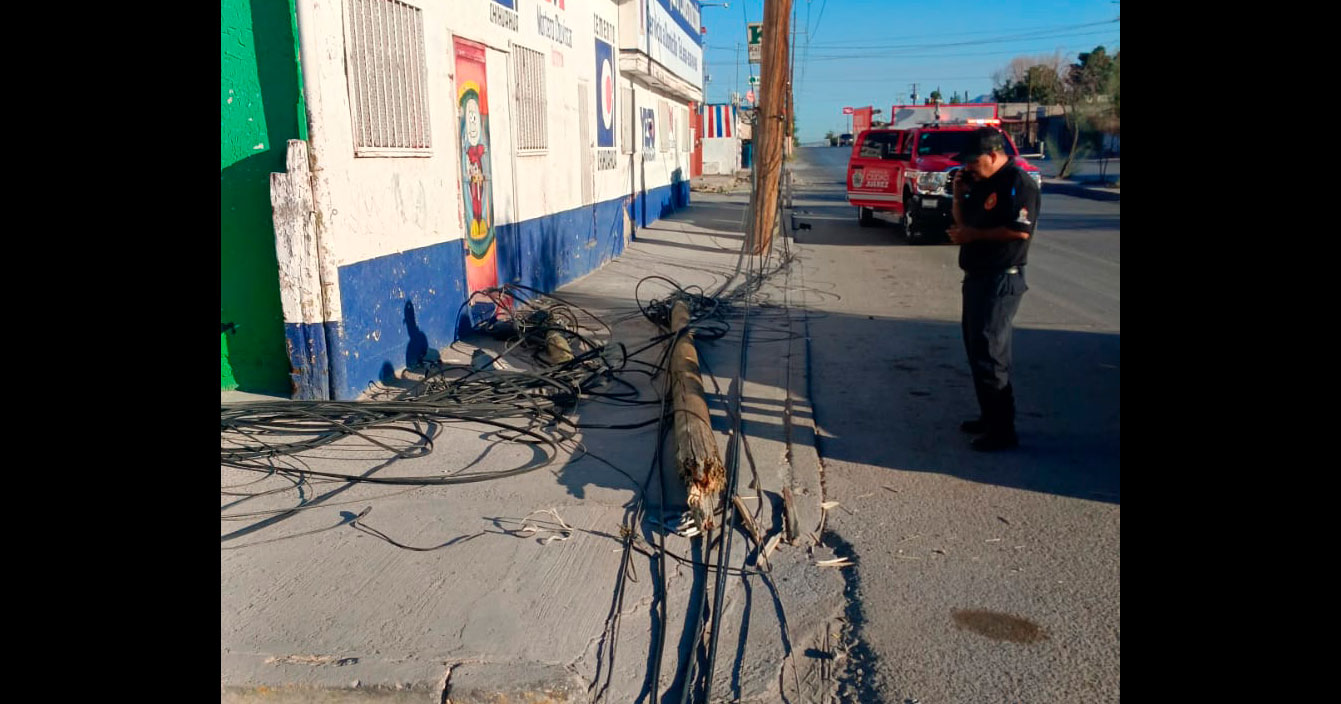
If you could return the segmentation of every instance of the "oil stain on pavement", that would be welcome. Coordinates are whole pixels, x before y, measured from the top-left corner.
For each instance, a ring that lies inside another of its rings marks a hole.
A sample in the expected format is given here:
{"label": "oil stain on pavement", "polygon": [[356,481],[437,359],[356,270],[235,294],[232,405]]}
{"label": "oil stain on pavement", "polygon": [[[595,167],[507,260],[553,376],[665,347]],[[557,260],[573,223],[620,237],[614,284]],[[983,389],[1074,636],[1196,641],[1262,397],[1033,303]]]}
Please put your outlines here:
{"label": "oil stain on pavement", "polygon": [[1018,643],[1034,643],[1047,639],[1047,636],[1039,626],[1027,620],[1005,614],[987,611],[973,610],[953,610],[952,615],[957,626],[994,640]]}

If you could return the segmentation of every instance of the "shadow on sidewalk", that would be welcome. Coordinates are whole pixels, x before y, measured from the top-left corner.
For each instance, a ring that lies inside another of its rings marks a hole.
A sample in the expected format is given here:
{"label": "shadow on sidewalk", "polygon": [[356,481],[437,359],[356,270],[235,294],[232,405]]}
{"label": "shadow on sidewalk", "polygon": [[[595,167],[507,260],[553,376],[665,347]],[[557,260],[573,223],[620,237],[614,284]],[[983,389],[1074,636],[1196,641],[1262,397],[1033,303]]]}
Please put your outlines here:
{"label": "shadow on sidewalk", "polygon": [[967,448],[968,436],[958,431],[959,422],[978,413],[958,325],[948,322],[820,314],[811,321],[811,388],[821,435],[821,454],[824,458],[906,471],[935,472],[977,482],[1120,504],[1120,334],[1020,328],[1015,329],[1013,381],[1016,391],[1018,429],[1022,445],[1018,450],[985,455]]}

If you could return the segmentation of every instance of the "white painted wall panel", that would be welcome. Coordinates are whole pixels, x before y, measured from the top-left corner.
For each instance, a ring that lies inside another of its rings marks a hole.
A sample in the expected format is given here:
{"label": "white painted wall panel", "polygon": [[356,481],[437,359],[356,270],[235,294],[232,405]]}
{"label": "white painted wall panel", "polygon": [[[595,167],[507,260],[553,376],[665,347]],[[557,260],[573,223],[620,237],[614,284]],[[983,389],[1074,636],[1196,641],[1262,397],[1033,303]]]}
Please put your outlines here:
{"label": "white painted wall panel", "polygon": [[740,140],[733,138],[702,139],[703,151],[703,173],[708,174],[733,174],[740,166]]}
{"label": "white painted wall panel", "polygon": [[[460,153],[453,41],[458,37],[486,45],[496,225],[529,220],[580,207],[582,198],[580,171],[584,149],[594,149],[596,119],[585,136],[579,129],[577,82],[587,81],[593,101],[589,113],[599,117],[596,41],[598,31],[610,40],[616,58],[625,35],[637,36],[639,27],[623,27],[628,16],[637,17],[644,0],[620,4],[613,0],[566,0],[563,8],[544,0],[524,0],[516,13],[490,0],[407,0],[422,10],[433,149],[422,157],[355,157],[351,95],[345,73],[345,9],[342,0],[297,0],[316,56],[304,78],[306,91],[320,91],[311,135],[323,187],[318,208],[338,266],[462,238],[464,228],[460,184]],[[621,153],[622,130],[616,129],[613,159],[604,156],[606,169],[596,168],[592,185],[595,203],[627,197],[639,182],[651,188],[669,185],[677,168],[683,180],[689,180],[689,144],[678,138],[676,148],[642,161],[640,129],[634,127],[634,154]],[[538,154],[516,155],[514,144],[516,127],[511,50],[517,44],[545,54],[548,131],[548,148]],[[619,75],[615,59],[616,86],[632,86],[637,120],[639,106],[656,107],[662,99],[683,107],[684,103]],[[615,90],[614,116],[621,116],[621,91]],[[658,130],[668,129],[657,112]],[[592,161],[600,166],[602,158],[597,152]]]}

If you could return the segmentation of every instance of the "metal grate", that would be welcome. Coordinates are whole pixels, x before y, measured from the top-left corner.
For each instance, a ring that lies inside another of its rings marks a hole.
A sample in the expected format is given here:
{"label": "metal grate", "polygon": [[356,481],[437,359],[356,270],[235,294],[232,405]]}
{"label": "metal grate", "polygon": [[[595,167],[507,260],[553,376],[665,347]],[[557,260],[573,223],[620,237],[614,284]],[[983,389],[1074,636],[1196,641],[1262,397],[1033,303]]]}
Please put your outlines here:
{"label": "metal grate", "polygon": [[544,53],[517,45],[513,45],[514,91],[517,120],[517,147],[519,151],[543,150],[547,148],[547,101],[545,75],[546,62]]}
{"label": "metal grate", "polygon": [[424,153],[432,149],[422,13],[420,9],[396,0],[348,0],[349,6],[346,42],[353,128],[356,155],[393,155],[397,153]]}

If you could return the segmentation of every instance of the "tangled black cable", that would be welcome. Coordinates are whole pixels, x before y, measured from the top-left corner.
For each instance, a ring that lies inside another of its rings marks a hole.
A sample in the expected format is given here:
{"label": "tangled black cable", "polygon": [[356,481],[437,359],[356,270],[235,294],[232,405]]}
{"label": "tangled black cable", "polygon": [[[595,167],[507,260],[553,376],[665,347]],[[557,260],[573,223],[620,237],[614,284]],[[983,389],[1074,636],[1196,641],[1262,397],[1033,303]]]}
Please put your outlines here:
{"label": "tangled black cable", "polygon": [[587,310],[552,293],[547,294],[531,287],[509,283],[499,287],[483,289],[474,293],[458,309],[458,319],[463,318],[466,310],[487,302],[492,305],[492,314],[471,325],[474,329],[499,339],[511,340],[514,344],[498,356],[504,356],[512,350],[512,346],[520,345],[532,350],[534,360],[543,365],[556,364],[554,343],[551,338],[557,336],[560,350],[576,355],[595,350],[601,346],[582,330],[603,329],[607,337],[612,333],[609,325]]}
{"label": "tangled black cable", "polygon": [[[684,286],[664,276],[654,275],[641,279],[635,289],[635,300],[641,313],[651,322],[663,328],[671,328],[671,310],[676,301],[683,301],[689,310],[689,323],[686,328],[654,338],[649,345],[630,354],[635,355],[655,345],[665,343],[660,360],[653,366],[659,373],[668,370],[671,349],[680,335],[692,334],[696,339],[707,341],[723,338],[731,327],[725,318],[737,316],[731,305],[745,303],[741,317],[749,316],[749,304],[769,277],[784,269],[790,261],[762,272],[755,271],[752,260],[743,283],[728,294],[722,294],[740,272],[740,268],[711,296],[698,286]],[[601,701],[608,690],[610,674],[613,670],[626,585],[631,573],[630,557],[634,551],[645,553],[658,564],[658,590],[655,601],[659,627],[651,658],[651,669],[644,691],[650,684],[653,702],[657,700],[661,664],[667,630],[666,590],[666,555],[717,574],[720,581],[722,574],[759,575],[768,580],[766,573],[725,566],[726,551],[730,548],[718,540],[719,558],[717,565],[696,561],[679,558],[665,548],[665,529],[656,532],[657,544],[644,549],[636,534],[646,515],[646,481],[639,500],[621,531],[624,537],[624,551],[604,632],[598,645],[596,677],[593,681],[594,701]],[[648,480],[655,474],[661,480],[661,490],[658,494],[658,509],[664,519],[664,498],[666,494],[666,474],[663,460],[665,431],[664,422],[660,428]],[[644,301],[641,290],[649,281],[667,284],[672,291],[669,295]],[[707,599],[700,598],[702,604],[694,648],[695,658],[706,624]],[[695,688],[692,665],[688,671],[682,697],[688,696]],[[668,378],[662,390],[663,422],[669,402],[669,382]],[[734,528],[724,514],[721,530],[727,534]],[[605,684],[600,684],[602,667],[607,668]],[[744,365],[744,344],[748,341],[742,340],[741,372]],[[733,436],[733,448],[739,434],[738,424]],[[715,657],[716,645],[714,639],[710,654]],[[720,610],[720,596],[714,606]]]}
{"label": "tangled black cable", "polygon": [[[644,404],[637,387],[620,376],[629,361],[624,344],[599,344],[587,332],[609,326],[583,308],[522,286],[512,285],[476,293],[470,300],[494,302],[496,314],[479,327],[498,333],[508,329],[512,338],[505,351],[482,364],[460,365],[430,363],[422,380],[409,388],[368,401],[286,401],[221,405],[221,466],[260,474],[256,480],[221,485],[221,496],[236,497],[220,509],[225,520],[271,515],[271,522],[317,503],[303,491],[315,482],[333,482],[428,486],[453,485],[511,477],[552,465],[568,445],[581,447],[576,438],[580,428],[631,429],[658,423],[659,417],[629,423],[581,426],[574,420],[578,403],[586,395],[611,403]],[[485,428],[495,440],[532,446],[534,455],[519,465],[504,470],[392,477],[381,470],[397,461],[428,456],[443,429],[453,424]],[[572,356],[557,365],[539,355],[537,371],[496,368],[497,359],[552,333],[561,334]],[[231,512],[238,503],[287,491],[298,491],[298,505],[269,511]],[[369,460],[385,463],[361,473],[316,470],[305,460],[316,457]],[[224,536],[227,541],[269,524],[265,522]],[[272,477],[286,480],[285,486],[256,485]]]}
{"label": "tangled black cable", "polygon": [[[221,406],[221,465],[260,474],[259,479],[222,488],[222,492],[241,501],[325,482],[426,486],[453,485],[511,477],[552,465],[564,450],[577,449],[602,462],[577,439],[580,429],[633,429],[657,424],[657,441],[649,471],[621,531],[625,550],[597,660],[613,667],[626,581],[633,578],[633,552],[645,554],[657,564],[659,627],[650,681],[655,700],[667,630],[667,557],[720,575],[752,576],[760,572],[726,565],[724,551],[713,566],[706,551],[702,562],[677,555],[666,549],[664,527],[650,541],[639,538],[647,515],[648,488],[655,475],[661,482],[658,517],[664,521],[667,474],[663,461],[664,441],[669,429],[669,378],[663,379],[657,398],[647,401],[625,375],[648,374],[654,383],[668,370],[671,349],[681,334],[705,341],[723,338],[731,329],[730,320],[747,315],[767,278],[791,264],[785,256],[776,267],[749,268],[741,285],[726,293],[726,287],[741,274],[740,268],[711,296],[698,286],[683,286],[661,275],[639,280],[634,296],[641,314],[660,327],[669,328],[671,307],[680,300],[690,308],[688,328],[651,337],[643,347],[630,351],[622,344],[601,344],[594,334],[601,329],[611,336],[610,327],[585,309],[559,297],[515,284],[473,293],[457,313],[459,320],[471,305],[492,304],[490,315],[471,317],[475,330],[508,341],[500,354],[480,354],[471,365],[430,363],[421,381],[385,400],[352,402],[326,401],[266,402]],[[503,470],[408,476],[377,474],[379,466],[360,474],[314,470],[302,456],[372,453],[387,464],[428,455],[445,427],[456,424],[485,426],[496,440],[526,444],[534,449],[533,456],[519,466]],[[635,406],[659,405],[660,413],[640,421],[616,424],[579,424],[575,418],[582,399]],[[538,365],[534,371],[498,368],[498,360],[519,350],[527,350]],[[405,549],[436,551],[460,540],[422,548],[404,545],[362,523],[366,509],[350,525]],[[669,286],[671,294],[643,301],[642,287],[655,281]],[[249,490],[250,485],[275,476],[288,482],[284,487]],[[634,358],[659,346],[660,358],[654,363]],[[310,506],[300,492],[300,505],[269,513],[288,514]],[[251,532],[255,526],[225,536],[225,540]],[[596,697],[600,701],[609,685],[609,674]],[[602,675],[599,663],[594,688]]]}
{"label": "tangled black cable", "polygon": [[[675,302],[683,301],[690,313],[689,324],[695,338],[704,341],[719,339],[725,335],[730,327],[723,318],[722,298],[706,294],[697,284],[685,287],[664,276],[654,275],[642,278],[635,287],[635,301],[645,318],[664,329],[671,329],[671,311]],[[658,281],[669,285],[674,290],[670,295],[660,298],[653,298],[644,303],[641,294],[642,286],[651,281]]]}
{"label": "tangled black cable", "polygon": [[[544,411],[517,404],[510,407],[486,403],[470,406],[414,401],[376,402],[289,401],[252,403],[221,407],[221,466],[269,474],[291,475],[304,479],[310,476],[342,480],[346,482],[404,485],[446,485],[476,482],[522,474],[551,464],[560,453],[559,443],[573,436],[573,431],[557,423]],[[274,461],[281,457],[309,453],[347,439],[356,439],[389,454],[391,459],[410,459],[431,454],[434,441],[444,425],[465,422],[493,427],[498,438],[532,444],[540,450],[539,456],[518,467],[489,472],[395,477],[359,475],[288,466]],[[515,418],[526,422],[508,423],[501,418]]]}

